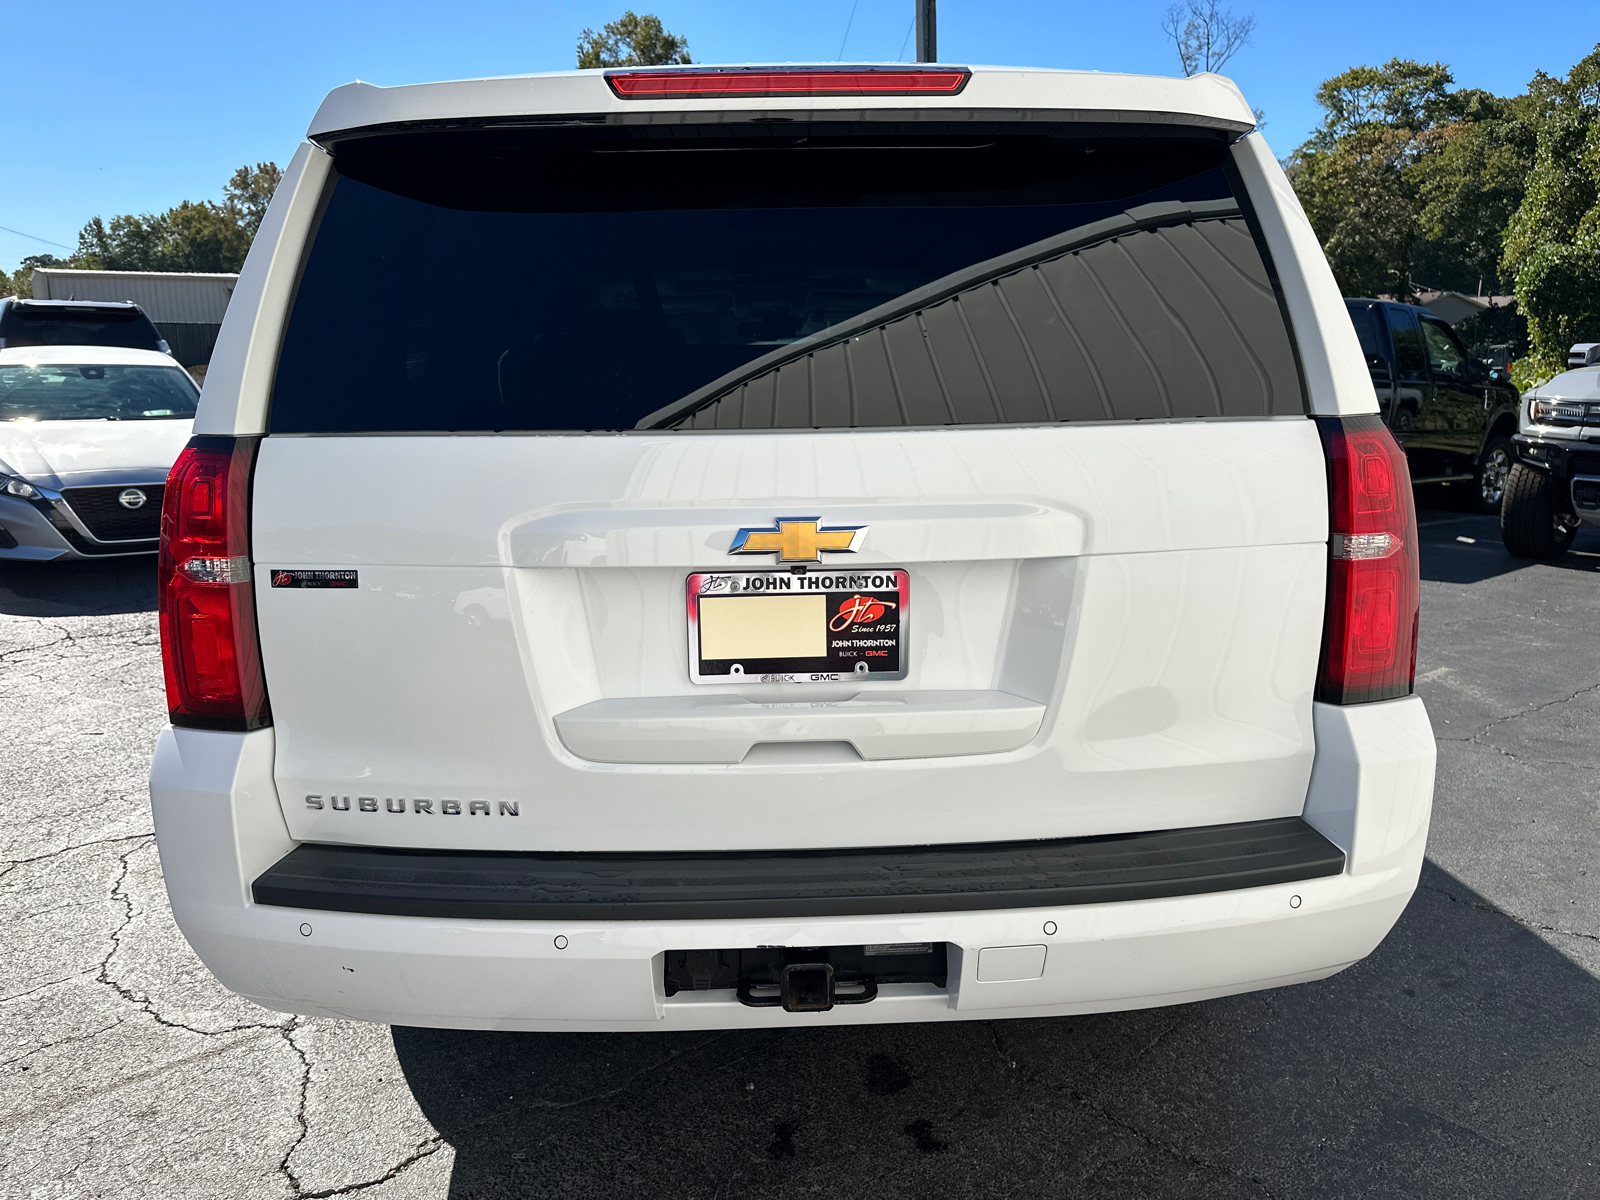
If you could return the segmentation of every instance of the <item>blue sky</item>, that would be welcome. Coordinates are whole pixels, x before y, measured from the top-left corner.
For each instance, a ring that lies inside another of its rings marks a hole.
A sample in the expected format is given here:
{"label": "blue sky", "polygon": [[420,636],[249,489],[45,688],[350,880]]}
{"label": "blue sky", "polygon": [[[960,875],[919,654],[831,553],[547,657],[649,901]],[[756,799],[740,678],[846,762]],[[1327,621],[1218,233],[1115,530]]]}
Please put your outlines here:
{"label": "blue sky", "polygon": [[[286,163],[325,91],[353,78],[388,84],[560,69],[573,65],[575,37],[584,26],[598,27],[633,2],[688,38],[696,61],[834,60],[871,61],[907,56],[912,0],[571,0],[564,2],[333,0],[222,5],[175,0],[152,6],[100,0],[34,4],[12,0],[2,8],[8,44],[4,158],[0,168],[0,225],[32,236],[0,231],[0,268],[13,269],[24,255],[75,248],[77,231],[91,216],[163,210],[182,200],[216,198],[233,167],[262,159]],[[1281,156],[1298,144],[1318,120],[1312,95],[1319,81],[1352,65],[1400,56],[1448,63],[1460,85],[1519,92],[1535,69],[1562,74],[1600,40],[1600,5],[1593,0],[1525,0],[1513,6],[1486,2],[1342,5],[1233,0],[1234,11],[1256,14],[1257,36],[1228,68],[1252,103],[1267,110],[1267,139]],[[1024,64],[1173,75],[1179,64],[1159,25],[1168,0],[988,0],[939,0],[940,58],[948,63]]]}

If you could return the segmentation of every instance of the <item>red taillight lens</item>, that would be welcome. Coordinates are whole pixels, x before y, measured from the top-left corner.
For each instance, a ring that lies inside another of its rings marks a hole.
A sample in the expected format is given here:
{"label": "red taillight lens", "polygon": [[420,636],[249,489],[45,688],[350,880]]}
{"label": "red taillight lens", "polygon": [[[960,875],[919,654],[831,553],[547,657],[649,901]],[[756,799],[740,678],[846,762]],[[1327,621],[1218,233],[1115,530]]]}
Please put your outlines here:
{"label": "red taillight lens", "polygon": [[170,717],[174,725],[221,730],[249,730],[271,723],[258,644],[248,534],[248,486],[257,439],[194,437],[173,466],[164,492],[158,572],[159,609],[164,670]]}
{"label": "red taillight lens", "polygon": [[607,73],[606,78],[615,95],[623,99],[770,97],[824,95],[954,95],[960,93],[971,76],[966,68],[939,68],[919,69],[872,67],[821,68],[779,68],[695,68],[679,70],[622,71]]}
{"label": "red taillight lens", "polygon": [[1350,704],[1409,695],[1413,689],[1420,593],[1416,525],[1408,467],[1403,453],[1378,416],[1317,418],[1327,460],[1330,502],[1330,552],[1327,609],[1316,699],[1329,703]]}

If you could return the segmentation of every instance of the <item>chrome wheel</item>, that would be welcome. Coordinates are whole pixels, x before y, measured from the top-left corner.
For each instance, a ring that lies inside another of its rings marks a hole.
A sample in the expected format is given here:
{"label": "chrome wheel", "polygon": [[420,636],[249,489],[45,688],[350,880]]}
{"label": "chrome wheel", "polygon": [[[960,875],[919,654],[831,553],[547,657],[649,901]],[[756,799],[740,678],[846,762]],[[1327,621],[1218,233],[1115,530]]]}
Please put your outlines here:
{"label": "chrome wheel", "polygon": [[1480,467],[1479,480],[1480,495],[1485,506],[1497,509],[1503,501],[1506,483],[1512,464],[1510,454],[1504,445],[1498,445],[1491,448]]}

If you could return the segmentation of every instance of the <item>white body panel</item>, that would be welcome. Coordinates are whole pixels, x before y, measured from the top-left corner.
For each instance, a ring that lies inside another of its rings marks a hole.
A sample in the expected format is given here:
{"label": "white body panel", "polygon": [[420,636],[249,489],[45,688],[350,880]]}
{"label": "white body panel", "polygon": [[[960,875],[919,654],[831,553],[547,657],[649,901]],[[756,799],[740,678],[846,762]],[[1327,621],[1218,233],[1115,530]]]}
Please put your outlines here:
{"label": "white body panel", "polygon": [[1231,80],[1208,72],[1184,79],[1081,71],[977,66],[962,92],[952,95],[725,98],[622,100],[615,96],[600,71],[577,71],[384,88],[359,81],[332,90],[310,123],[310,138],[359,127],[466,118],[512,117],[527,114],[615,114],[677,122],[692,114],[771,112],[797,119],[812,113],[981,114],[989,118],[1054,119],[1203,125],[1242,133],[1256,124],[1253,112]]}
{"label": "white body panel", "polygon": [[[295,845],[279,814],[271,775],[273,731],[244,735],[168,730],[158,748],[151,780],[157,835],[174,916],[207,965],[226,985],[268,1007],[307,1014],[416,1025],[516,1030],[675,1030],[1062,1015],[1178,1003],[1324,977],[1366,956],[1387,933],[1414,889],[1426,843],[1435,747],[1422,701],[1410,698],[1352,709],[1316,705],[1315,724],[1331,750],[1319,759],[1306,805],[1306,818],[1348,854],[1342,875],[1243,891],[1125,903],[908,916],[688,922],[521,922],[387,917],[257,906],[249,898],[251,881]],[[668,949],[749,945],[830,945],[945,940],[954,948],[949,987],[888,985],[874,1003],[807,1015],[743,1006],[727,992],[662,994],[659,956]],[[1023,957],[1016,949],[1044,947],[1041,973],[1019,979]],[[991,962],[984,949],[1007,950]]]}
{"label": "white body panel", "polygon": [[[1309,421],[1282,419],[944,431],[556,437],[266,438],[255,478],[257,597],[269,692],[280,714],[276,767],[292,834],[311,841],[488,849],[754,849],[1063,837],[1263,819],[1299,812],[1312,763],[1311,693],[1321,632],[1327,521],[1320,443]],[[861,749],[872,719],[836,710],[822,723],[768,722],[759,763],[733,764],[705,720],[671,767],[642,749],[620,764],[615,723],[609,752],[594,752],[596,706],[628,701],[634,720],[670,723],[707,692],[687,679],[684,579],[692,569],[724,564],[735,528],[799,510],[869,527],[855,560],[911,570],[910,675],[903,681],[820,688],[752,683],[726,689],[753,702],[906,701],[946,723],[899,726],[928,755],[953,712],[929,693],[963,692],[1001,726],[938,757],[915,757],[891,738]],[[518,819],[440,820],[382,802],[423,797],[516,802]],[[359,589],[272,589],[274,569],[357,568]],[[470,619],[462,596],[501,588],[506,619]],[[863,760],[816,757],[815,742],[851,742]],[[591,735],[565,742],[557,728],[563,713]],[[356,797],[345,808],[305,797]],[[979,791],[1005,799],[975,807]]]}

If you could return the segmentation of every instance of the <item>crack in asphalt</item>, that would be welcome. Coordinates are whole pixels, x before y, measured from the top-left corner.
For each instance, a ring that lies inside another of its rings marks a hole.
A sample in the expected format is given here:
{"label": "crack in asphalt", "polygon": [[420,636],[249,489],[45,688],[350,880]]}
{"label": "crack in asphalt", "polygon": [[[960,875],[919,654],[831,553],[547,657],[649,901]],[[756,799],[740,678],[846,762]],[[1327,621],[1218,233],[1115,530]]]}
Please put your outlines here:
{"label": "crack in asphalt", "polygon": [[1154,1050],[1156,1046],[1183,1023],[1183,1018],[1179,1017],[1174,1019],[1169,1023],[1120,1069],[1124,1070],[1128,1067],[1140,1062]]}
{"label": "crack in asphalt", "polygon": [[327,1189],[309,1190],[295,1171],[291,1161],[295,1153],[311,1134],[307,1111],[312,1065],[310,1055],[294,1036],[303,1023],[299,1017],[291,1017],[284,1025],[277,1027],[282,1039],[299,1061],[300,1067],[295,1116],[299,1130],[279,1160],[278,1170],[292,1190],[293,1200],[319,1200],[352,1194],[387,1182],[444,1147],[444,1139],[439,1134],[421,1143],[408,1155],[376,1177]]}
{"label": "crack in asphalt", "polygon": [[1461,898],[1446,889],[1433,884],[1419,882],[1418,889],[1434,892],[1457,904],[1482,912],[1503,917],[1532,930],[1593,941],[1600,943],[1600,935],[1577,930],[1565,929],[1528,919],[1495,905]]}
{"label": "crack in asphalt", "polygon": [[1483,726],[1474,737],[1481,737],[1497,726],[1575,701],[1580,697],[1600,690],[1600,681],[1579,689],[1567,696],[1537,704],[1514,713],[1493,719]]}
{"label": "crack in asphalt", "polygon": [[1600,692],[1600,681],[1581,688],[1569,695],[1530,706],[1511,714],[1495,718],[1480,727],[1476,732],[1464,737],[1446,737],[1435,734],[1435,741],[1481,746],[1513,761],[1566,766],[1582,769],[1588,768],[1592,764],[1522,755],[1509,750],[1489,739],[1488,733],[1499,726],[1528,717],[1555,707],[1571,703],[1584,696]]}
{"label": "crack in asphalt", "polygon": [[1477,746],[1491,751],[1514,762],[1550,766],[1566,766],[1581,769],[1591,769],[1591,764],[1559,759],[1537,757],[1518,754],[1493,743],[1481,740],[1477,735],[1465,737],[1442,737],[1436,735],[1435,741],[1463,745]]}
{"label": "crack in asphalt", "polygon": [[[607,1099],[626,1092],[639,1080],[649,1074],[671,1064],[680,1062],[739,1031],[735,1030],[724,1030],[694,1046],[673,1049],[663,1058],[639,1068],[614,1087],[570,1100],[560,1101],[538,1099],[527,1102],[531,1107],[552,1111],[560,1111]],[[488,1116],[463,1128],[470,1129],[489,1123],[494,1117]]]}
{"label": "crack in asphalt", "polygon": [[46,981],[24,991],[8,996],[0,997],[0,1004],[10,1003],[28,996],[45,989],[89,973],[92,968],[85,968],[84,970]]}
{"label": "crack in asphalt", "polygon": [[[292,1200],[323,1200],[348,1195],[386,1183],[416,1164],[443,1149],[451,1140],[440,1133],[419,1144],[412,1152],[377,1177],[322,1190],[306,1190],[291,1165],[292,1156],[311,1134],[306,1112],[311,1068],[310,1056],[292,1037],[299,1025],[296,1019],[280,1031],[301,1061],[299,1097],[296,1115],[301,1129],[281,1159],[279,1170],[293,1190]],[[665,1057],[639,1068],[614,1087],[564,1101],[536,1099],[524,1102],[523,1107],[547,1111],[562,1111],[609,1099],[628,1091],[643,1078],[665,1066],[680,1062],[737,1032],[728,1029],[693,1046],[670,1049]],[[498,1120],[500,1113],[494,1113],[454,1130],[454,1138]]]}
{"label": "crack in asphalt", "polygon": [[1278,1200],[1277,1194],[1261,1179],[1224,1164],[1187,1153],[1171,1146],[1115,1114],[1078,1091],[1070,1090],[1066,1094],[1078,1106],[1093,1113],[1106,1123],[1131,1135],[1147,1146],[1175,1160],[1191,1167],[1225,1175],[1252,1185],[1270,1200]]}
{"label": "crack in asphalt", "polygon": [[122,1025],[122,1017],[88,1033],[75,1035],[38,1045],[22,1054],[6,1060],[0,1060],[0,1067],[11,1066],[20,1063],[37,1054],[59,1047],[92,1040]]}
{"label": "crack in asphalt", "polygon": [[15,656],[59,649],[76,647],[80,642],[123,639],[132,639],[127,643],[134,648],[155,644],[159,639],[159,630],[154,622],[147,622],[132,627],[77,633],[66,627],[52,624],[42,620],[35,620],[37,627],[59,634],[55,639],[30,645],[19,646],[0,652],[0,664]]}
{"label": "crack in asphalt", "polygon": [[[126,1001],[136,1006],[158,1024],[170,1028],[182,1030],[205,1037],[215,1037],[250,1030],[283,1030],[285,1022],[245,1022],[214,1029],[204,1029],[164,1016],[149,997],[125,986],[110,975],[111,962],[121,947],[122,935],[136,915],[134,897],[123,889],[130,871],[130,857],[146,847],[137,845],[119,856],[121,869],[110,893],[111,898],[122,903],[124,911],[121,921],[109,935],[110,946],[98,966],[94,981],[109,988]],[[153,842],[153,835],[142,835],[141,839],[148,843]]]}
{"label": "crack in asphalt", "polygon": [[25,858],[0,860],[0,880],[17,867],[39,862],[78,850],[135,840],[144,840],[153,838],[153,831],[92,840],[63,847]]}
{"label": "crack in asphalt", "polygon": [[348,1195],[387,1183],[418,1163],[445,1148],[446,1143],[442,1137],[436,1136],[422,1144],[412,1153],[389,1169],[381,1176],[332,1189],[312,1191],[296,1190],[291,1200],[323,1200]]}
{"label": "crack in asphalt", "polygon": [[1001,1036],[998,1022],[989,1022],[988,1025],[993,1047],[1003,1063],[1010,1069],[1020,1069],[1018,1061],[1012,1058],[1011,1054],[1005,1045]]}
{"label": "crack in asphalt", "polygon": [[[170,1071],[179,1071],[230,1053],[249,1043],[250,1038],[239,1038],[209,1047],[194,1054],[160,1063],[144,1070],[123,1075],[89,1094],[101,1099],[115,1091],[136,1086]],[[85,1097],[81,1095],[72,1095],[28,1109],[0,1109],[0,1129],[21,1124],[32,1119],[47,1117],[83,1102]]]}

